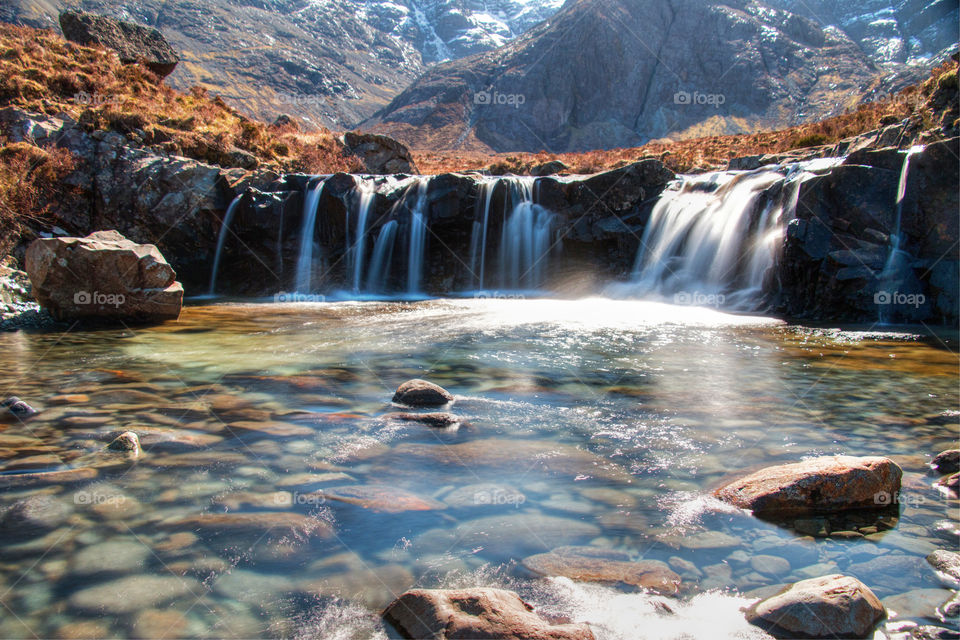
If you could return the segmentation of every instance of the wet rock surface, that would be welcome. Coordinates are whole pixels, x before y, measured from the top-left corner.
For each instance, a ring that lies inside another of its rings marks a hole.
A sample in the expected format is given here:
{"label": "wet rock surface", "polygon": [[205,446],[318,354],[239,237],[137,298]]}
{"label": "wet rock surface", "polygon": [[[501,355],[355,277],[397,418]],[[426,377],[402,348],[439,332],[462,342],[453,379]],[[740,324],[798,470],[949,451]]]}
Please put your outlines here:
{"label": "wet rock surface", "polygon": [[400,385],[393,397],[393,402],[416,407],[425,407],[444,406],[454,400],[454,396],[438,385],[419,379],[413,379]]}
{"label": "wet rock surface", "polygon": [[534,573],[544,576],[561,576],[580,581],[628,585],[666,595],[672,595],[677,593],[682,579],[663,562],[647,560],[631,561],[627,555],[596,548],[584,547],[560,547],[548,553],[529,556],[522,561],[523,566]]}

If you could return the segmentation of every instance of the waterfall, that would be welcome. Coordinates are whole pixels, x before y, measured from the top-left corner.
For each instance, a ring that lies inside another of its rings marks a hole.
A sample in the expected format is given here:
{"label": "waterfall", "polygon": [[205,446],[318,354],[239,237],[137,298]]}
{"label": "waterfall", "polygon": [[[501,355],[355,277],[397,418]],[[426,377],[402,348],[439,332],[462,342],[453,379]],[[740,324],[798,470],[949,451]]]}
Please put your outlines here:
{"label": "waterfall", "polygon": [[509,289],[535,289],[542,286],[553,242],[554,213],[534,202],[535,177],[510,177],[507,197],[510,211],[503,225],[499,250],[501,285]]}
{"label": "waterfall", "polygon": [[357,188],[357,219],[354,242],[350,245],[349,222],[347,226],[348,263],[352,271],[352,290],[355,294],[361,291],[365,255],[367,224],[370,212],[375,202],[375,185],[371,182],[361,181]]}
{"label": "waterfall", "polygon": [[325,182],[321,180],[311,189],[307,188],[304,203],[302,225],[300,233],[300,243],[295,280],[295,292],[306,294],[311,293],[311,284],[313,265],[314,232],[319,202]]}
{"label": "waterfall", "polygon": [[[890,235],[890,241],[887,258],[879,278],[878,287],[878,300],[888,299],[895,294],[904,292],[900,291],[905,283],[908,267],[908,254],[901,249],[902,243],[902,211],[908,182],[911,157],[923,151],[925,147],[917,145],[906,151],[899,178],[895,207],[894,225]],[[889,302],[878,304],[878,318],[880,322],[890,322]]]}
{"label": "waterfall", "polygon": [[216,281],[222,253],[229,230],[230,225],[234,216],[236,208],[240,201],[240,196],[236,196],[230,203],[223,219],[221,228],[218,237],[208,291],[208,295],[215,296]]}
{"label": "waterfall", "polygon": [[385,293],[393,256],[395,240],[398,224],[396,220],[390,220],[382,226],[374,246],[367,278],[366,286],[367,290],[373,293]]}
{"label": "waterfall", "polygon": [[428,201],[427,196],[429,179],[417,179],[416,200],[410,215],[408,255],[407,293],[411,295],[421,294],[427,226],[427,209]]}
{"label": "waterfall", "polygon": [[486,250],[492,197],[499,180],[495,179],[482,181],[479,186],[478,202],[483,202],[482,219],[474,222],[471,238],[470,271],[474,285],[477,289],[483,289],[485,280]]}
{"label": "waterfall", "polygon": [[805,170],[807,166],[802,163],[789,166],[745,172],[726,171],[694,176],[681,177],[664,192],[654,207],[642,237],[629,288],[630,294],[643,296],[672,297],[675,303],[745,308],[754,308],[763,289],[764,276],[773,265],[777,248],[782,240],[784,220],[794,213],[802,181],[813,175]]}

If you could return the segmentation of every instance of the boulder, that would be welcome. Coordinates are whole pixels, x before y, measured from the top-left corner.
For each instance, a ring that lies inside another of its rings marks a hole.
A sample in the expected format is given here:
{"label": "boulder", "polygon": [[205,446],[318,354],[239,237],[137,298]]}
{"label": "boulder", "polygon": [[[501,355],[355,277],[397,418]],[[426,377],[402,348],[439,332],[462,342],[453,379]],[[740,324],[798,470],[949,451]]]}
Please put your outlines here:
{"label": "boulder", "polygon": [[1,402],[0,406],[6,409],[7,411],[18,419],[23,419],[31,417],[37,414],[39,412],[16,396],[12,396]]}
{"label": "boulder", "polygon": [[454,396],[441,387],[422,379],[414,379],[401,384],[393,397],[393,402],[411,406],[442,406],[454,401]]}
{"label": "boulder", "polygon": [[951,474],[960,471],[960,449],[949,449],[941,452],[935,456],[931,463],[931,468],[935,471],[942,474]]}
{"label": "boulder", "polygon": [[418,172],[411,153],[405,145],[387,136],[378,134],[351,132],[346,132],[343,137],[343,142],[346,148],[347,153],[359,157],[363,162],[368,173],[375,174],[395,174],[399,173],[414,174]]}
{"label": "boulder", "polygon": [[403,637],[420,640],[592,640],[595,636],[586,624],[552,624],[535,613],[532,606],[525,602],[515,592],[489,588],[459,590],[419,589],[407,591],[387,607],[383,614],[384,618],[398,630]]}
{"label": "boulder", "polygon": [[566,164],[559,160],[553,160],[533,166],[530,170],[530,175],[535,176],[542,176],[555,175],[569,171],[569,168]]}
{"label": "boulder", "polygon": [[801,581],[788,586],[777,594],[756,603],[747,610],[746,615],[748,622],[764,629],[776,638],[862,638],[868,636],[878,622],[885,617],[885,610],[878,598],[868,587],[855,578],[835,574]]}
{"label": "boulder", "polygon": [[34,293],[40,305],[59,320],[77,320],[155,322],[178,318],[182,305],[183,289],[174,271],[154,245],[134,243],[116,231],[98,231],[84,238],[72,237],[44,238],[35,240],[26,251],[26,269],[30,277]]}
{"label": "boulder", "polygon": [[941,549],[933,552],[926,557],[927,561],[934,570],[941,581],[953,587],[960,587],[960,553],[953,551]]}
{"label": "boulder", "polygon": [[110,442],[107,448],[113,451],[123,452],[131,455],[135,457],[140,455],[141,450],[139,437],[136,432],[127,431],[120,434]]}
{"label": "boulder", "polygon": [[123,64],[141,63],[163,79],[173,71],[180,59],[178,55],[157,29],[90,13],[75,11],[63,11],[58,18],[65,39],[87,46],[100,46],[116,51]]}
{"label": "boulder", "polygon": [[900,490],[902,471],[898,465],[888,458],[870,457],[832,456],[815,458],[800,462],[769,467],[730,482],[713,492],[717,498],[741,508],[751,510],[757,517],[771,517],[836,512],[852,509],[881,508],[894,503]]}

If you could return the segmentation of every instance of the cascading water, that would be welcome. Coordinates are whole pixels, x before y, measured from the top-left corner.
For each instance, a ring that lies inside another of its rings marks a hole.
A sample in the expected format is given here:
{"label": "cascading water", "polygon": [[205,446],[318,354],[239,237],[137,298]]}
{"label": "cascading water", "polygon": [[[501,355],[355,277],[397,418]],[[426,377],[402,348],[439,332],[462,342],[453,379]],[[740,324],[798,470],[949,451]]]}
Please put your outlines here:
{"label": "cascading water", "polygon": [[240,196],[236,196],[230,203],[223,219],[217,242],[211,275],[208,291],[208,295],[213,296],[216,294],[216,282],[222,253],[229,230],[229,228],[240,200]]}
{"label": "cascading water", "polygon": [[503,225],[499,250],[501,286],[508,289],[535,289],[542,286],[553,246],[554,213],[535,203],[534,196],[536,177],[513,177],[509,178],[508,203],[510,211]]}
{"label": "cascading water", "polygon": [[427,197],[429,178],[422,178],[417,181],[416,201],[411,212],[409,230],[408,257],[407,288],[408,295],[421,295],[425,247],[426,243],[427,223],[426,219],[428,201]]}
{"label": "cascading water", "polygon": [[[895,207],[895,214],[893,230],[890,235],[890,243],[887,258],[879,278],[878,291],[882,296],[891,296],[895,293],[901,293],[908,275],[909,266],[908,261],[909,255],[901,249],[902,241],[902,212],[909,176],[910,161],[912,156],[923,151],[924,146],[914,146],[906,151],[899,179]],[[890,304],[879,304],[878,309],[878,318],[880,322],[890,322]]]}
{"label": "cascading water", "polygon": [[355,294],[360,292],[362,287],[365,252],[367,241],[366,236],[368,219],[374,203],[376,194],[374,182],[361,180],[357,188],[356,204],[357,218],[354,238],[351,245],[351,237],[349,233],[349,223],[347,232],[348,252],[347,250],[348,264],[352,273],[352,290]]}
{"label": "cascading water", "polygon": [[[754,307],[763,288],[764,275],[773,264],[777,247],[782,237],[783,222],[795,210],[801,182],[813,174],[806,171],[808,165],[800,163],[774,169],[767,168],[749,172],[718,172],[697,176],[682,177],[663,194],[655,206],[643,235],[629,289],[630,295],[670,297],[677,303],[748,308]],[[819,162],[827,167],[838,160]]]}
{"label": "cascading water", "polygon": [[398,225],[397,220],[390,220],[382,226],[375,243],[368,272],[366,284],[367,290],[373,293],[386,293],[390,267],[392,262]]}
{"label": "cascading water", "polygon": [[481,220],[475,221],[473,227],[471,239],[470,269],[472,282],[476,288],[483,289],[485,280],[486,254],[486,249],[490,216],[491,203],[494,191],[499,179],[481,181],[479,187],[478,202],[483,202],[483,211]]}
{"label": "cascading water", "polygon": [[295,286],[296,292],[306,294],[311,293],[313,262],[314,234],[318,207],[325,183],[322,179],[311,189],[307,188],[304,204],[302,225],[300,235],[300,244],[295,279]]}

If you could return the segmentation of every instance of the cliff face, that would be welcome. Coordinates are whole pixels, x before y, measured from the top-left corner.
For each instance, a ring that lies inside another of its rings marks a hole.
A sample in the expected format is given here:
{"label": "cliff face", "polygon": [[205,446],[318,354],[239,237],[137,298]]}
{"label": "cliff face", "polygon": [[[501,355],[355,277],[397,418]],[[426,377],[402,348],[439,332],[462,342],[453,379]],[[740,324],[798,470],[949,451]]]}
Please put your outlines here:
{"label": "cliff face", "polygon": [[365,125],[423,147],[566,151],[633,146],[662,137],[682,138],[783,127],[824,118],[842,111],[865,98],[887,92],[918,76],[919,68],[879,60],[836,26],[827,26],[794,13],[751,0],[704,2],[692,0],[582,0],[568,5],[552,19],[501,49],[434,67]]}

